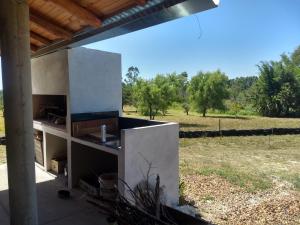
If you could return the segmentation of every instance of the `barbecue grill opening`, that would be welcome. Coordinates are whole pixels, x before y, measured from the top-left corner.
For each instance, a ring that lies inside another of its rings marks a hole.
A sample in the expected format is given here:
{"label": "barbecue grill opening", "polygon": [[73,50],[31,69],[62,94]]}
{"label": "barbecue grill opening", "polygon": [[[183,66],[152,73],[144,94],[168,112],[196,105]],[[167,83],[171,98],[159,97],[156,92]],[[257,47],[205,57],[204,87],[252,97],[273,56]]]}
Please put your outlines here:
{"label": "barbecue grill opening", "polygon": [[33,119],[36,120],[55,125],[64,125],[64,127],[66,123],[67,107],[67,100],[65,95],[33,95]]}

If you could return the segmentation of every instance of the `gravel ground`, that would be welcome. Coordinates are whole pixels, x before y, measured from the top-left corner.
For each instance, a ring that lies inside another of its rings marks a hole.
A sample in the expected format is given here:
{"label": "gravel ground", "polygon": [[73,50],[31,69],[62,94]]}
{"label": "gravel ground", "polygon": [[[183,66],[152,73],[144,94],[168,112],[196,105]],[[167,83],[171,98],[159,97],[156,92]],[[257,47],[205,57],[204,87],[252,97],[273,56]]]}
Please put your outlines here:
{"label": "gravel ground", "polygon": [[194,202],[203,218],[216,224],[245,225],[263,225],[267,224],[274,225],[279,225],[283,224],[296,225],[300,225],[300,193],[294,190],[293,186],[289,183],[285,181],[280,181],[275,177],[273,177],[273,187],[267,190],[253,193],[246,192],[243,188],[233,185],[224,179],[214,175],[209,176],[195,175],[187,175],[181,178],[185,185],[184,193],[187,200]]}

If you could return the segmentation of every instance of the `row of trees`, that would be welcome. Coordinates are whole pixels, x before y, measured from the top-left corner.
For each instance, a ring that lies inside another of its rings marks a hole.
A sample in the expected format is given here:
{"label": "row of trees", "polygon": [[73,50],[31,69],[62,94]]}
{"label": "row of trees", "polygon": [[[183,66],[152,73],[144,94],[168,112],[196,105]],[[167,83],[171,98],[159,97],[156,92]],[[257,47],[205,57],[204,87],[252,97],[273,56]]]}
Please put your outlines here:
{"label": "row of trees", "polygon": [[281,61],[262,62],[259,66],[260,75],[253,92],[254,100],[254,105],[257,110],[261,115],[268,116],[292,116],[299,115],[300,109],[300,48],[299,48],[289,56],[285,54],[281,55]]}
{"label": "row of trees", "polygon": [[242,112],[252,113],[258,113],[264,116],[294,116],[300,114],[300,47],[289,55],[283,54],[280,61],[261,62],[259,66],[259,76],[249,76],[230,79],[223,73],[219,70],[212,72],[200,72],[189,80],[187,72],[184,72],[179,74],[175,73],[163,75],[158,73],[155,78],[147,80],[142,78],[137,67],[130,67],[125,77],[123,84],[123,105],[131,105],[136,107],[142,114],[150,116],[150,119],[154,119],[156,115],[160,114],[165,115],[170,107],[175,103],[181,106],[187,115],[192,108],[206,116],[207,110],[216,110],[237,115]]}
{"label": "row of trees", "polygon": [[139,75],[139,71],[137,67],[130,67],[123,83],[123,105],[132,105],[136,107],[142,114],[150,116],[150,119],[154,119],[154,118],[158,113],[165,115],[170,106],[175,102],[182,104],[184,109],[188,114],[189,110],[189,103],[187,90],[188,86],[188,77],[187,73],[176,74],[176,73],[165,75],[157,75],[154,79],[148,80],[142,79]]}

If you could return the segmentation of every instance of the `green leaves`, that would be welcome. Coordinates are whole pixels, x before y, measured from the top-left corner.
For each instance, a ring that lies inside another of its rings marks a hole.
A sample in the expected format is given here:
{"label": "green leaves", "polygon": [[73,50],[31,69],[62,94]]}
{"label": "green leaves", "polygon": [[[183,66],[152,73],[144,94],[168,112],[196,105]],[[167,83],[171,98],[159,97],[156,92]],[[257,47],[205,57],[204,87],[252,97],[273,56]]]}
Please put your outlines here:
{"label": "green leaves", "polygon": [[133,91],[133,89],[136,84],[136,83],[139,78],[139,69],[136,67],[131,66],[131,67],[128,68],[128,71],[125,76],[124,82],[122,82],[122,107],[125,105],[135,105],[136,107],[136,102],[134,98]]}
{"label": "green leaves", "polygon": [[300,46],[291,55],[282,54],[280,61],[261,62],[258,66],[259,72],[259,77],[254,76],[242,77],[229,80],[225,74],[218,70],[218,71],[204,73],[200,72],[189,81],[187,72],[179,73],[173,73],[164,75],[158,74],[155,78],[148,80],[139,78],[139,69],[136,67],[129,68],[123,83],[123,104],[132,105],[139,109],[145,115],[149,115],[152,120],[158,114],[165,115],[173,103],[178,103],[187,115],[192,107],[205,116],[209,109],[218,110],[227,110],[227,113],[234,113],[235,115],[246,111],[250,113],[257,112],[264,116],[293,116],[300,115]]}
{"label": "green leaves", "polygon": [[170,81],[167,76],[157,75],[154,79],[150,80],[146,80],[140,79],[137,81],[137,85],[135,86],[134,91],[135,99],[137,99],[137,104],[140,111],[145,115],[149,115],[150,119],[154,119],[158,113],[166,114],[168,109],[172,104],[175,100],[176,96],[176,90],[175,86]]}
{"label": "green leaves", "polygon": [[288,55],[284,54],[281,55],[281,60],[277,62],[272,61],[270,62],[262,62],[258,67],[260,72],[258,81],[255,87],[256,94],[254,100],[254,104],[258,112],[265,116],[289,116],[298,114],[300,109],[300,68],[298,63],[298,59],[300,52],[299,48],[289,57]]}
{"label": "green leaves", "polygon": [[201,72],[197,75],[192,78],[190,83],[189,92],[191,100],[195,107],[200,113],[201,111],[204,117],[208,109],[218,109],[222,110],[225,109],[224,100],[229,97],[229,93],[226,86],[228,79],[226,75],[222,73],[218,70],[219,71],[203,73]]}

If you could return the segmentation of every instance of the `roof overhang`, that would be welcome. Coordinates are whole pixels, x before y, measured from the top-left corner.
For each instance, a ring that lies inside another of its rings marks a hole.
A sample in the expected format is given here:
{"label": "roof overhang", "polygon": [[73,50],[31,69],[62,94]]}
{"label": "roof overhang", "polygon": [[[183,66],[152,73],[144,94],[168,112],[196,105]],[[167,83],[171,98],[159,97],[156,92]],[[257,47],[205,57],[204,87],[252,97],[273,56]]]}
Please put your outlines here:
{"label": "roof overhang", "polygon": [[73,36],[72,39],[59,41],[44,47],[32,54],[32,57],[36,57],[50,53],[59,50],[59,49],[76,47],[107,39],[132,32],[156,25],[189,15],[210,9],[217,7],[220,2],[217,0],[150,0],[144,5],[131,8],[105,20],[100,28],[90,29]]}

